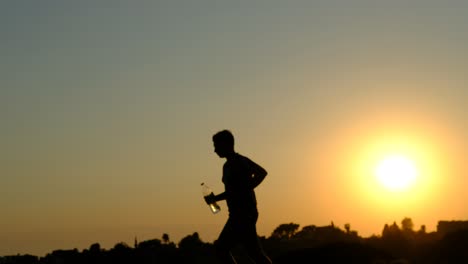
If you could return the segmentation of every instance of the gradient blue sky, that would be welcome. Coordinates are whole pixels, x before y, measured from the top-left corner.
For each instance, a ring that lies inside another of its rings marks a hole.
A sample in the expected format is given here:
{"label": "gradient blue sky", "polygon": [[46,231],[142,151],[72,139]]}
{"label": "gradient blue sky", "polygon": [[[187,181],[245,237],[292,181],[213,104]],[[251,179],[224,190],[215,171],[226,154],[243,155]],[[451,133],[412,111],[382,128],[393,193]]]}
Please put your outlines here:
{"label": "gradient blue sky", "polygon": [[[0,255],[27,253],[42,255],[55,249],[86,248],[97,241],[106,249],[121,241],[132,244],[135,236],[140,240],[159,238],[166,232],[175,242],[197,230],[204,241],[215,240],[227,216],[225,203],[221,214],[211,215],[201,198],[200,182],[204,181],[217,191],[222,191],[221,168],[223,161],[213,154],[211,135],[224,128],[232,129],[237,139],[236,149],[261,164],[270,174],[257,191],[260,214],[258,234],[269,236],[277,224],[294,222],[304,225],[349,224],[362,235],[380,234],[384,224],[411,217],[417,226],[424,224],[433,232],[439,219],[467,219],[467,148],[468,4],[452,1],[392,1],[388,4],[369,1],[170,1],[16,1],[0,3],[0,115],[1,119],[0,140]],[[362,182],[372,181],[355,169],[359,163],[369,170],[376,164],[366,161],[398,150],[418,161],[422,175],[417,186],[399,199],[368,191],[379,188]]]}

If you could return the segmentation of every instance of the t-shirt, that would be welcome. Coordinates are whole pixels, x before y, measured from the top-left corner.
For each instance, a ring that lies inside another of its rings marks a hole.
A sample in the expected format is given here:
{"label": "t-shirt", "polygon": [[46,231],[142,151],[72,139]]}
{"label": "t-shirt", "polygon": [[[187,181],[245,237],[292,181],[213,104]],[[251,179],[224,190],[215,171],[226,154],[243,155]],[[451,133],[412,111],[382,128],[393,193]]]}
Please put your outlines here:
{"label": "t-shirt", "polygon": [[243,214],[248,215],[257,213],[257,205],[255,193],[252,187],[253,166],[255,163],[248,158],[236,153],[233,158],[227,160],[223,167],[223,176],[222,180],[225,186],[226,200],[230,215],[231,214]]}

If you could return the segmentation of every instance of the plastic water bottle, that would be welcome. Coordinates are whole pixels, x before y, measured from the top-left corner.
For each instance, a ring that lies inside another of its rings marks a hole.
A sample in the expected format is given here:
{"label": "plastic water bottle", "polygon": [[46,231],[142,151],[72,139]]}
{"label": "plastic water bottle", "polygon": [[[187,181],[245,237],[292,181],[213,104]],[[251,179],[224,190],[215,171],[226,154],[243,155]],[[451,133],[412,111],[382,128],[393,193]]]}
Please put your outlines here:
{"label": "plastic water bottle", "polygon": [[[202,193],[204,197],[211,196],[209,195],[214,195],[214,194],[210,187],[208,187],[205,183],[201,183],[202,189]],[[219,205],[215,202],[209,204],[209,208],[210,208],[213,214],[214,214],[218,213],[221,209]]]}

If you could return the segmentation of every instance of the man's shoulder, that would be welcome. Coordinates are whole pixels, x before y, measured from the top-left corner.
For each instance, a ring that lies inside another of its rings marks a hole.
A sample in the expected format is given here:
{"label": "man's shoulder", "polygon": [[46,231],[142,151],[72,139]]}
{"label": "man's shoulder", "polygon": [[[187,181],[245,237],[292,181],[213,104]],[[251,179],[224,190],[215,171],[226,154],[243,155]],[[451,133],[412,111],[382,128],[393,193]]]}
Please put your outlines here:
{"label": "man's shoulder", "polygon": [[251,159],[246,156],[242,155],[243,154],[236,153],[236,160],[239,161],[243,162],[247,161],[251,161]]}
{"label": "man's shoulder", "polygon": [[254,161],[252,161],[249,157],[239,154],[238,155],[235,161],[236,167],[246,168],[250,168],[256,164]]}

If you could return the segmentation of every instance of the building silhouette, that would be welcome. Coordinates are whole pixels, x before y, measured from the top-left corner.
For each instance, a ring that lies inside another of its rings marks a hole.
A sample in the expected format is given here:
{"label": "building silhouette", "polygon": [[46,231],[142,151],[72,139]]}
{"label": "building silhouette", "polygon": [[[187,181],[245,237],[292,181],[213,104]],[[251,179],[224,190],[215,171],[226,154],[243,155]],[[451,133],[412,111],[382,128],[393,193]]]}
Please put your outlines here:
{"label": "building silhouette", "polygon": [[439,221],[437,227],[437,232],[441,237],[446,235],[446,234],[462,230],[468,230],[468,221]]}

